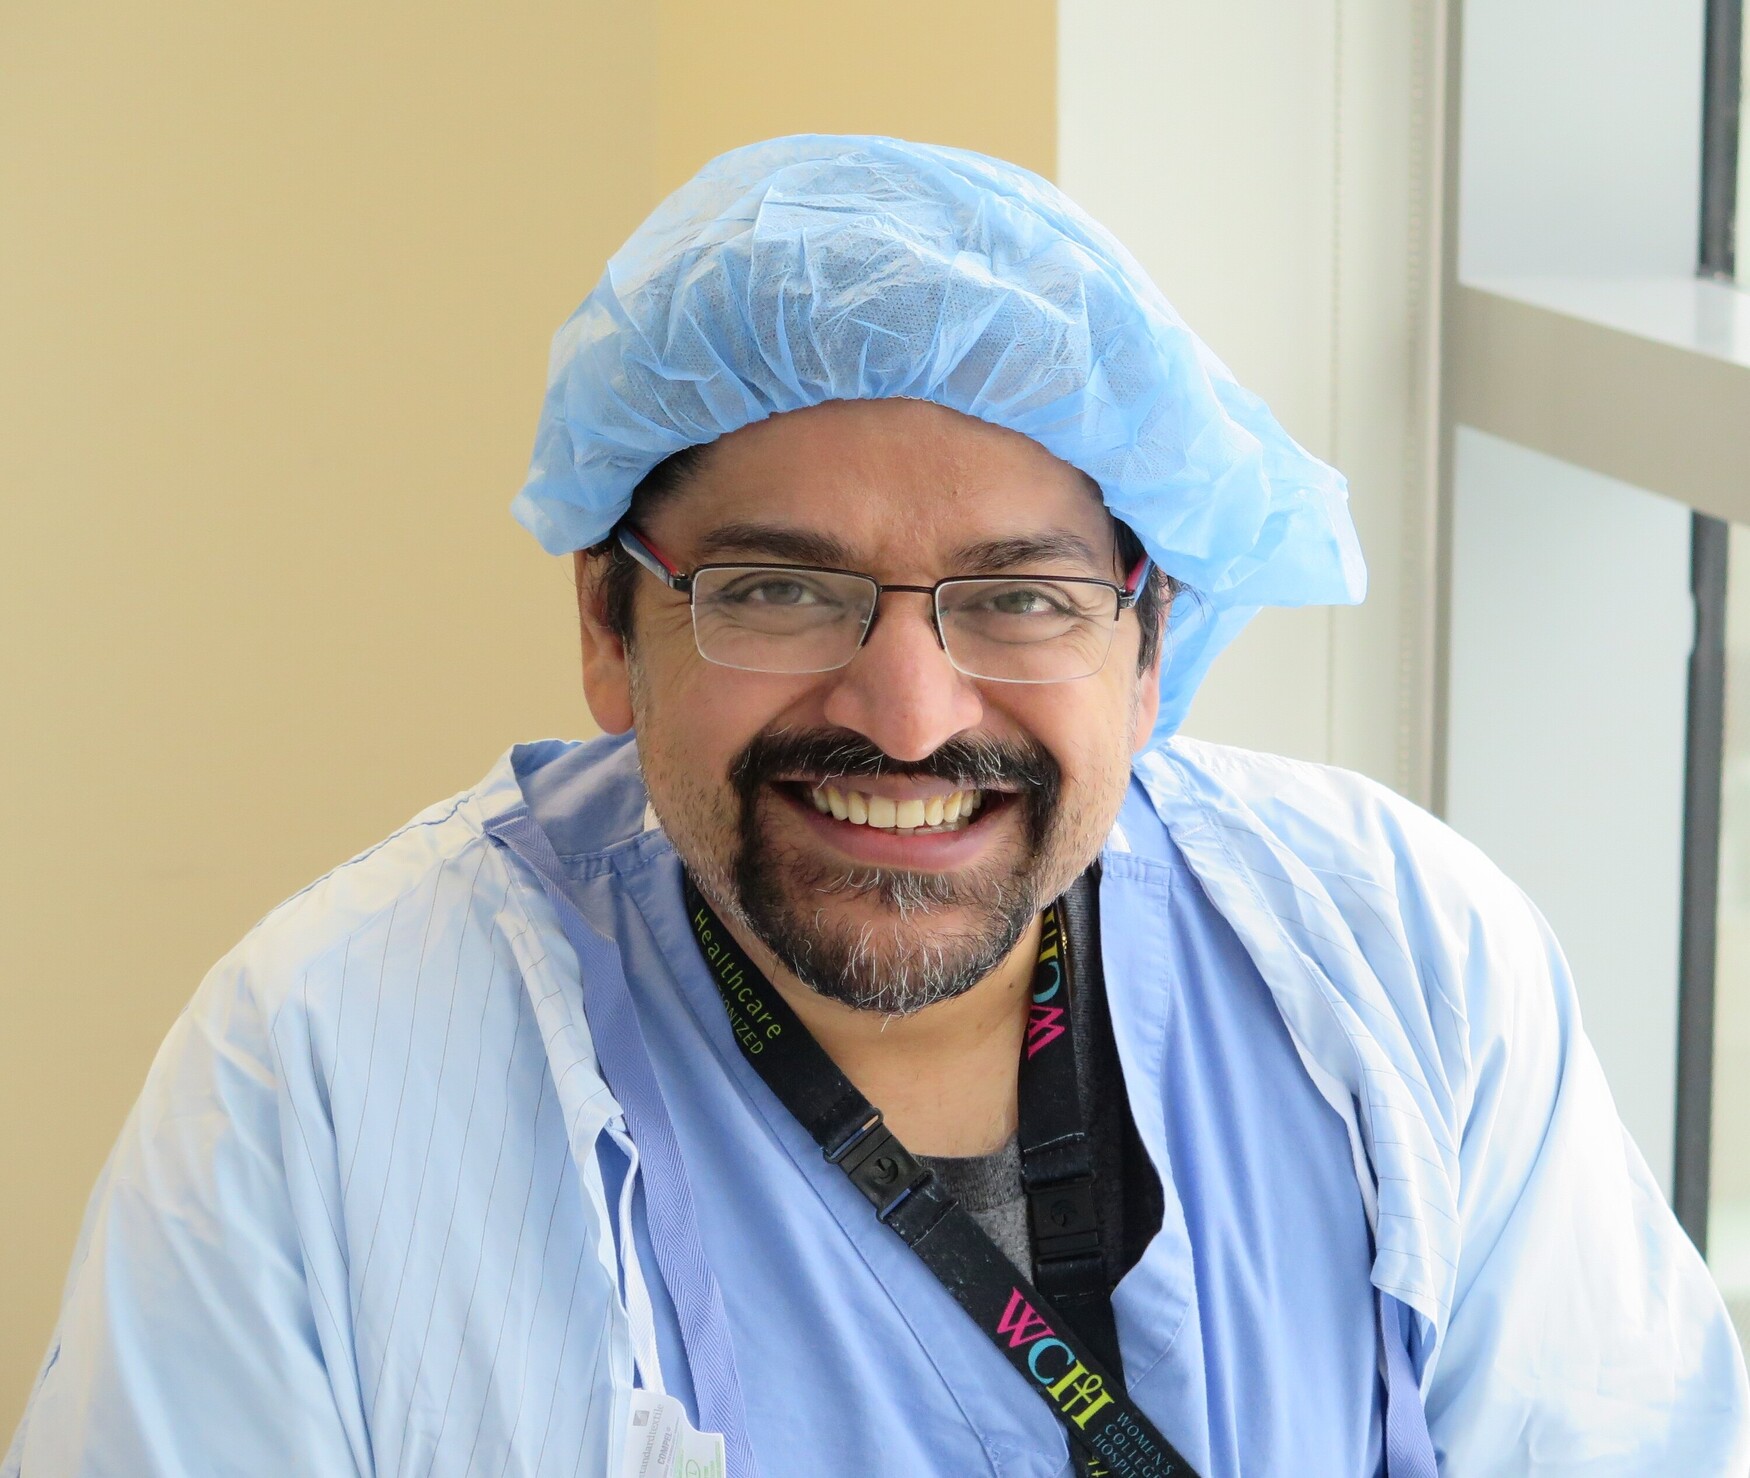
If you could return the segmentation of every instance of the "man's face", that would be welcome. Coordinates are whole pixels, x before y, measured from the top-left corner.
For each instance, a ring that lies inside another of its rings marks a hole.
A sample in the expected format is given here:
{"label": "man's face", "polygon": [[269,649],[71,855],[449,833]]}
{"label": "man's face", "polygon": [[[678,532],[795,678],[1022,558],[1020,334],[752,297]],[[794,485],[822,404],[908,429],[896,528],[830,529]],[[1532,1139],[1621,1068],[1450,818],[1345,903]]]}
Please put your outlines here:
{"label": "man's face", "polygon": [[[708,897],[815,991],[851,1005],[900,1015],[965,991],[1004,959],[1036,913],[1095,857],[1123,799],[1131,752],[1145,741],[1156,712],[1156,673],[1137,673],[1139,629],[1133,612],[1122,614],[1103,668],[1078,680],[1028,685],[976,679],[955,670],[937,641],[926,594],[884,593],[865,645],[838,671],[797,675],[740,671],[705,661],[695,645],[688,600],[641,573],[628,654],[585,606],[585,675],[592,712],[611,731],[632,722],[651,801],[679,855]],[[882,582],[930,586],[946,576],[1020,573],[1120,580],[1112,524],[1089,480],[1028,438],[926,402],[835,402],[757,422],[714,443],[699,474],[653,508],[638,532],[682,572],[712,562],[822,565],[865,572]]]}

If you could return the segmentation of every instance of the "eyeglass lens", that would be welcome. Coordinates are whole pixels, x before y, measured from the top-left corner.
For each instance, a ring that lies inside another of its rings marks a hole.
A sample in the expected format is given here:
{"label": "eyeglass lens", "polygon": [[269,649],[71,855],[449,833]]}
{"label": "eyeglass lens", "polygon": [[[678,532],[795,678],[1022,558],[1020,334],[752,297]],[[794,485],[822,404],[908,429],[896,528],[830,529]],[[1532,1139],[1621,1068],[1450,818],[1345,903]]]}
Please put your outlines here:
{"label": "eyeglass lens", "polygon": [[[798,674],[835,670],[852,661],[874,616],[880,587],[872,580],[853,574],[787,567],[717,566],[698,570],[693,581],[693,624],[699,652],[710,662],[743,670]],[[1118,592],[1102,582],[1026,578],[970,577],[941,583],[936,596],[939,631],[950,662],[968,676],[1011,682],[1055,682],[1086,676],[1102,667],[1116,626]]]}

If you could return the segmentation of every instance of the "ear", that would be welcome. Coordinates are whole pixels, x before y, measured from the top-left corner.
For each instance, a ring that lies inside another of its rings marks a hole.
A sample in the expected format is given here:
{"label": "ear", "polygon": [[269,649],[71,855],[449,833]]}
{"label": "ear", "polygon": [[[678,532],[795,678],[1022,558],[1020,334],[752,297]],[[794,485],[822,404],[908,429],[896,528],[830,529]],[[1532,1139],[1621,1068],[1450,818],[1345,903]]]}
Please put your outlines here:
{"label": "ear", "polygon": [[623,734],[633,727],[630,673],[625,645],[608,624],[603,577],[608,564],[607,557],[593,557],[581,549],[573,555],[581,640],[581,661],[583,689],[591,715],[605,734]]}
{"label": "ear", "polygon": [[1134,710],[1132,745],[1133,754],[1141,752],[1148,744],[1158,715],[1160,703],[1160,676],[1166,648],[1167,624],[1171,601],[1163,603],[1159,618],[1161,626],[1154,656],[1147,670],[1139,675],[1140,688]]}

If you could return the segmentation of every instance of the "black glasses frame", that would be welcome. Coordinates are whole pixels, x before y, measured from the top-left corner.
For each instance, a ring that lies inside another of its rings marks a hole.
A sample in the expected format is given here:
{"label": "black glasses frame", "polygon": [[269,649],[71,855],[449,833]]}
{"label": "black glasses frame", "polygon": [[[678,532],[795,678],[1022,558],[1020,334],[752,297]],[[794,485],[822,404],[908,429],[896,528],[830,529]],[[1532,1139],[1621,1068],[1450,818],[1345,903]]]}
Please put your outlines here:
{"label": "black glasses frame", "polygon": [[[682,572],[630,526],[622,525],[615,530],[616,541],[638,563],[674,591],[692,597],[695,576],[710,570],[762,568],[792,570],[841,575],[865,581],[875,589],[878,606],[880,595],[889,592],[917,593],[931,596],[933,609],[937,593],[943,586],[977,580],[1004,581],[1034,579],[1065,583],[1103,586],[1116,592],[1118,603],[1114,618],[1138,602],[1153,561],[1145,554],[1131,570],[1124,583],[1080,576],[1011,574],[980,576],[950,576],[929,586],[879,582],[865,572],[828,566],[797,565],[770,561],[717,562],[700,565],[690,572]],[[938,642],[941,637],[938,612]],[[873,629],[873,614],[868,628]]]}
{"label": "black glasses frame", "polygon": [[[686,596],[693,607],[696,576],[710,571],[770,569],[843,576],[865,582],[873,591],[868,617],[850,655],[838,667],[846,666],[864,646],[880,615],[880,597],[887,592],[914,593],[930,597],[931,626],[939,647],[953,661],[943,632],[939,593],[944,587],[977,583],[1000,583],[1027,579],[1103,587],[1117,596],[1113,617],[1114,627],[1124,611],[1135,606],[1145,586],[1153,561],[1145,554],[1137,561],[1123,584],[1094,577],[1020,574],[950,576],[931,585],[883,583],[865,572],[841,568],[760,561],[713,562],[702,565],[683,573],[632,527],[622,524],[613,531],[617,542],[637,563],[672,590]],[[987,681],[1026,682],[1030,679],[985,677]]]}

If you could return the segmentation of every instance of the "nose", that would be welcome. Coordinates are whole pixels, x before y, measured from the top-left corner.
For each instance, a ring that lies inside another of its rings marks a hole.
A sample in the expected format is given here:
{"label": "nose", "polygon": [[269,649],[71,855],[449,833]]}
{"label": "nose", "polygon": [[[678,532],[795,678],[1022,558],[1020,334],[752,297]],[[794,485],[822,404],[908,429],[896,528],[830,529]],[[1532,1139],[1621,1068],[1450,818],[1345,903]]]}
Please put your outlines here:
{"label": "nose", "polygon": [[975,682],[953,668],[936,637],[929,595],[891,592],[882,596],[882,606],[863,646],[848,665],[838,672],[825,704],[825,717],[831,724],[855,730],[895,760],[914,761],[926,757],[954,735],[977,726],[983,718],[983,702]]}

